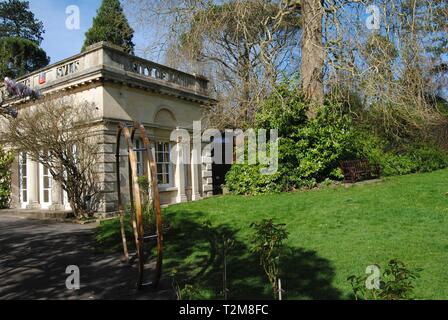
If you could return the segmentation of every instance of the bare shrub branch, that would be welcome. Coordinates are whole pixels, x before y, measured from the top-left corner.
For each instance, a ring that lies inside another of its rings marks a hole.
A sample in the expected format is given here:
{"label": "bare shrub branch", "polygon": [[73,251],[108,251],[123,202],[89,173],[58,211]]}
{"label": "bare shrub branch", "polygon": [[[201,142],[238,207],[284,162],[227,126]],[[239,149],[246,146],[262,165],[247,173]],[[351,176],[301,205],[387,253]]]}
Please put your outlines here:
{"label": "bare shrub branch", "polygon": [[8,146],[17,152],[24,152],[33,160],[48,168],[55,181],[59,182],[67,193],[70,204],[76,216],[81,217],[91,216],[95,211],[100,193],[100,187],[97,170],[98,157],[99,151],[98,138],[91,124],[96,110],[93,104],[85,102],[76,102],[72,96],[52,95],[44,98],[34,104],[21,109],[17,118],[9,121],[3,131],[2,136]]}

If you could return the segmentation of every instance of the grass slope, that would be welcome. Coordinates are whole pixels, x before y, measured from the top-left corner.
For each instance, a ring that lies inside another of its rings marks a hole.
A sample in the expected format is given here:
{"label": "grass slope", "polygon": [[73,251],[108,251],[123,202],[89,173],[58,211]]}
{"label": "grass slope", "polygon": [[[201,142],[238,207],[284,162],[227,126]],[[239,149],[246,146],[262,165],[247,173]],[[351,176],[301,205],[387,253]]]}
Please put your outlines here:
{"label": "grass slope", "polygon": [[[422,268],[421,278],[415,282],[415,297],[421,299],[448,299],[448,276],[445,267],[448,257],[448,198],[444,195],[448,190],[448,169],[430,173],[387,178],[383,182],[302,192],[250,197],[236,196],[217,197],[197,202],[172,206],[164,213],[173,228],[166,234],[165,273],[177,272],[176,277],[181,284],[191,284],[200,289],[203,298],[220,298],[222,289],[222,258],[220,244],[224,236],[235,239],[236,245],[229,255],[228,285],[231,298],[271,298],[271,292],[257,259],[250,252],[252,231],[248,225],[264,218],[274,218],[277,223],[285,223],[290,234],[287,244],[289,253],[282,258],[283,278],[286,299],[351,299],[351,290],[346,278],[353,274],[362,275],[368,265],[375,264],[385,266],[390,259],[398,258],[412,268]],[[119,231],[115,220],[102,225],[99,230],[99,239],[106,243],[113,233],[111,229]]]}

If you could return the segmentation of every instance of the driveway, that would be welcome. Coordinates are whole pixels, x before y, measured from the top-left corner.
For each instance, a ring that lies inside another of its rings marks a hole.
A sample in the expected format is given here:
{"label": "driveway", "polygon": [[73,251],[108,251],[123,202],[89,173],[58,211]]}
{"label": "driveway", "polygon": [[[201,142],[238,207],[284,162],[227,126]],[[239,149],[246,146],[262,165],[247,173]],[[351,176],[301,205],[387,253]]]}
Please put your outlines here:
{"label": "driveway", "polygon": [[[162,280],[161,288],[157,291],[146,289],[142,292],[137,292],[134,286],[137,274],[136,268],[120,262],[121,254],[101,254],[94,252],[93,239],[95,225],[82,225],[32,220],[28,220],[15,215],[3,214],[0,210],[0,299],[80,299],[84,300],[93,299],[117,299],[121,300],[158,299],[168,299],[174,297],[168,280]],[[77,265],[80,270],[80,290],[68,290],[65,283],[68,276],[65,272],[69,265]]]}

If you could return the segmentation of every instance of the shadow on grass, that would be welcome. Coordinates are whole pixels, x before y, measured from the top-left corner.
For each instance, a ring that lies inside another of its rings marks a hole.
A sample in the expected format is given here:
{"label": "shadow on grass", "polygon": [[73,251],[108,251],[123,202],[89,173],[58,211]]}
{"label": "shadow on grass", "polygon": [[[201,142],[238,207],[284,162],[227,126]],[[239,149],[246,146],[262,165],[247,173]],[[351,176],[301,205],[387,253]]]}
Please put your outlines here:
{"label": "shadow on grass", "polygon": [[[119,218],[110,220],[103,221],[95,231],[95,238],[96,242],[95,249],[97,252],[104,253],[114,253],[123,252],[122,242],[121,235],[120,222]],[[125,225],[126,236],[129,247],[130,250],[135,251],[134,237],[131,225],[127,217]]]}
{"label": "shadow on grass", "polygon": [[[225,238],[234,240],[234,246],[227,255],[228,264],[228,270],[227,274],[229,295],[230,299],[272,299],[273,295],[257,256],[250,252],[250,244],[245,242],[238,237],[238,230],[234,230],[228,225],[211,226],[204,218],[205,214],[201,212],[179,212],[174,215],[168,215],[172,225],[171,230],[165,236],[164,272],[167,276],[175,270],[176,278],[181,287],[187,283],[203,290],[208,290],[210,298],[219,299],[223,298],[223,253],[222,244]],[[341,293],[332,286],[335,273],[329,261],[319,256],[315,252],[302,249],[289,247],[286,255],[281,258],[282,280],[285,299],[341,299]]]}
{"label": "shadow on grass", "polygon": [[[203,292],[202,297],[216,299],[223,299],[223,243],[225,239],[232,239],[234,243],[227,256],[227,286],[230,299],[273,299],[272,290],[256,255],[250,252],[250,243],[239,236],[239,231],[228,225],[215,226],[205,219],[207,215],[201,212],[179,212],[175,214],[165,214],[165,219],[170,228],[164,237],[164,275],[174,277],[181,288],[188,284],[193,286]],[[313,251],[309,251],[299,248],[287,247],[285,255],[281,258],[282,282],[285,299],[342,299],[341,293],[332,285],[335,273],[329,261],[319,256]],[[119,220],[104,221],[96,232],[97,250],[109,252],[122,252],[120,235]],[[128,232],[128,243],[132,246],[133,236],[129,227]],[[240,226],[244,228],[250,226]]]}

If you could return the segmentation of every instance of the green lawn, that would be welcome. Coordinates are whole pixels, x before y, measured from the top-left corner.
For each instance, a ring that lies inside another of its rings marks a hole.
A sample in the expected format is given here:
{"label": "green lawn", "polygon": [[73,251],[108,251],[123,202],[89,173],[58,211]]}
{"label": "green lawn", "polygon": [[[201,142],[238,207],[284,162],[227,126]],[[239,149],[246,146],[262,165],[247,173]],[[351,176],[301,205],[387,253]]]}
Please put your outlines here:
{"label": "green lawn", "polygon": [[[235,239],[236,247],[230,252],[228,278],[231,298],[270,298],[270,290],[257,258],[250,253],[252,231],[249,227],[251,223],[266,218],[274,218],[277,223],[285,223],[290,234],[287,244],[290,253],[282,259],[283,283],[286,299],[347,299],[351,297],[351,290],[346,278],[353,274],[362,275],[368,265],[377,264],[384,266],[391,258],[397,258],[413,268],[422,268],[421,277],[415,283],[415,297],[419,299],[448,299],[448,274],[446,267],[448,260],[448,198],[445,194],[448,190],[448,169],[430,173],[388,178],[377,183],[285,194],[249,197],[239,196],[221,196],[193,203],[171,206],[164,213],[172,227],[166,235],[165,274],[177,271],[176,277],[182,284],[190,284],[200,289],[205,298],[221,298],[222,261],[219,246],[223,234]],[[112,235],[111,228],[118,231],[115,220],[102,225],[98,232],[105,240]],[[208,227],[205,221],[210,221],[212,226]]]}

